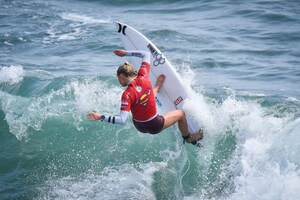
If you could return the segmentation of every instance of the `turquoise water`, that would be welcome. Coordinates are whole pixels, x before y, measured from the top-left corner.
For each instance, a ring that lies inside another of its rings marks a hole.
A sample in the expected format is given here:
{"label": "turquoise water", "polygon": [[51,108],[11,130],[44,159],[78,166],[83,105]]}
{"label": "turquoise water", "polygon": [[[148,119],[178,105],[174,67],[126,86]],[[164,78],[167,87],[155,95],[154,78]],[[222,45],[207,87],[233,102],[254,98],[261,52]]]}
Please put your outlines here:
{"label": "turquoise water", "polygon": [[[167,0],[158,2],[133,0],[125,1],[85,1],[81,0],[43,1],[39,0],[17,1],[0,0],[0,199],[194,199],[246,200],[255,199],[299,199],[300,181],[300,86],[300,13],[298,1],[175,1]],[[85,115],[93,109],[112,114],[118,114],[120,96],[124,88],[120,87],[115,76],[116,69],[124,60],[113,55],[112,50],[123,47],[114,27],[113,21],[122,21],[142,32],[158,46],[180,74],[186,84],[193,88],[192,98],[186,102],[185,108],[192,111],[206,133],[200,149],[190,145],[183,145],[179,132],[175,126],[156,136],[138,133],[129,119],[124,127],[86,120]]]}

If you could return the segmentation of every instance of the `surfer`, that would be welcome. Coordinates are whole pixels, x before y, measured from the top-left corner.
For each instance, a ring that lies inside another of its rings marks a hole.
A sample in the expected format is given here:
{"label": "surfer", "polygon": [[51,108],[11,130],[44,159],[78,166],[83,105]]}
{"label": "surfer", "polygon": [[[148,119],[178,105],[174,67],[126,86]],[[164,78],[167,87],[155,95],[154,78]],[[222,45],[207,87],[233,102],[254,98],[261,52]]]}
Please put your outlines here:
{"label": "surfer", "polygon": [[196,145],[197,141],[203,139],[203,131],[201,130],[193,134],[189,133],[188,128],[187,121],[183,110],[174,110],[166,113],[162,116],[157,114],[155,96],[160,90],[165,80],[165,75],[160,75],[157,79],[155,87],[153,88],[149,79],[150,63],[150,53],[145,51],[136,51],[114,50],[115,54],[121,57],[126,56],[133,56],[142,58],[141,66],[138,72],[127,62],[120,66],[117,71],[117,75],[120,85],[128,88],[122,93],[120,116],[115,116],[101,115],[99,112],[93,111],[87,114],[87,118],[94,120],[99,120],[114,124],[125,124],[126,121],[131,110],[132,113],[133,123],[137,130],[143,133],[158,134],[163,130],[171,126],[177,122],[180,131],[185,142]]}

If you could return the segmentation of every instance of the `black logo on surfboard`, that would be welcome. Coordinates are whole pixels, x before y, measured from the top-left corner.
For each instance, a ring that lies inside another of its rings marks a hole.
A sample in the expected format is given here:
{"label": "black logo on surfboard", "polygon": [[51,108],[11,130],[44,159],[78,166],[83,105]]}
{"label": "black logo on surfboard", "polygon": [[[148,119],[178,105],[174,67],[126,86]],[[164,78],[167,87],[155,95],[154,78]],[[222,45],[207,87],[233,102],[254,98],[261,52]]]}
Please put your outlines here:
{"label": "black logo on surfboard", "polygon": [[157,51],[151,44],[147,44],[149,45],[147,46],[149,49],[152,55],[155,59],[153,63],[154,66],[158,66],[159,64],[163,64],[165,63],[165,59],[162,54]]}
{"label": "black logo on surfboard", "polygon": [[126,36],[125,29],[128,27],[126,25],[122,26],[119,22],[118,24],[119,28],[118,31],[119,33],[123,32],[121,33]]}

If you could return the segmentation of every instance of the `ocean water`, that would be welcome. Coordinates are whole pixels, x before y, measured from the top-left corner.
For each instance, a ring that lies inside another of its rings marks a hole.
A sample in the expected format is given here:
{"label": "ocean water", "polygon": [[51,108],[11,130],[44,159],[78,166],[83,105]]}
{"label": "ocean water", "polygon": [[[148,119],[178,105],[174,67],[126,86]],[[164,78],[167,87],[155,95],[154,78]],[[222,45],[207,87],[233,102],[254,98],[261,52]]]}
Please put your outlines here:
{"label": "ocean water", "polygon": [[[200,199],[235,200],[263,199],[268,200],[300,200],[300,17],[300,1],[266,0],[242,1],[190,1],[174,0],[152,1],[130,0],[126,1],[114,0],[54,0],[50,1],[34,0],[0,0],[0,199],[106,199],[110,200],[121,199],[175,199],[196,200]],[[192,88],[191,99],[186,101],[185,108],[194,112],[196,119],[203,127],[205,134],[201,149],[183,143],[176,125],[155,136],[138,133],[129,119],[125,126],[120,126],[86,120],[85,115],[93,108],[103,113],[118,114],[121,94],[124,88],[120,87],[115,76],[117,67],[125,60],[114,55],[112,50],[123,47],[114,27],[113,21],[124,22],[140,31],[156,44],[181,75],[185,83]]]}

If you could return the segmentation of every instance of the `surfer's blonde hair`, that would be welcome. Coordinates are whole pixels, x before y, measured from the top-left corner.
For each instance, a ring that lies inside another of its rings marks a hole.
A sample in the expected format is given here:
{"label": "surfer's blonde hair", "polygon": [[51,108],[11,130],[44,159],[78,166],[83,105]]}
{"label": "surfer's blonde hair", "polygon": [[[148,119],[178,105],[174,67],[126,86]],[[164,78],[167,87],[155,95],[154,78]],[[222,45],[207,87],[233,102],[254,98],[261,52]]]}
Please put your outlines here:
{"label": "surfer's blonde hair", "polygon": [[136,77],[138,72],[136,71],[130,63],[126,61],[123,65],[119,66],[118,70],[117,71],[117,75],[120,76],[118,75],[122,74],[126,77]]}

